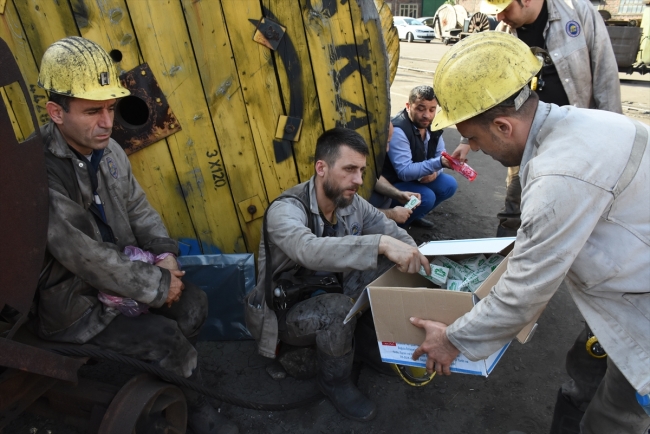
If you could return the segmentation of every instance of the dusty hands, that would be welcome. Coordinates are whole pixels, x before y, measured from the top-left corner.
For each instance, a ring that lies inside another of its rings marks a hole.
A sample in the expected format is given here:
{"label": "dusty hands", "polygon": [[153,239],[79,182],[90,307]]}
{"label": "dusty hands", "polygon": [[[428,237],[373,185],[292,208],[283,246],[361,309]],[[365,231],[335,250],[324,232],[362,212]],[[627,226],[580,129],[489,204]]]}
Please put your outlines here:
{"label": "dusty hands", "polygon": [[167,306],[170,307],[175,302],[179,301],[180,298],[184,289],[184,285],[180,278],[184,276],[185,272],[180,270],[170,270],[171,276],[171,280],[167,298],[166,301]]}
{"label": "dusty hands", "polygon": [[426,257],[419,252],[418,248],[405,243],[389,236],[384,235],[380,237],[379,250],[379,254],[383,254],[390,260],[396,264],[399,271],[413,274],[418,272],[423,265],[426,270],[430,270],[429,262]]}
{"label": "dusty hands", "polygon": [[424,184],[432,182],[437,178],[438,173],[436,172],[432,173],[432,174],[422,177],[419,181]]}
{"label": "dusty hands", "polygon": [[451,155],[454,158],[459,160],[464,163],[467,162],[467,154],[469,153],[470,149],[470,145],[465,143],[460,143],[458,146]]}
{"label": "dusty hands", "polygon": [[460,352],[448,339],[446,335],[446,325],[439,322],[421,319],[413,317],[410,320],[412,324],[426,331],[426,336],[424,341],[415,351],[412,356],[412,360],[416,360],[423,354],[427,354],[426,370],[430,374],[435,370],[437,374],[450,375],[450,365]]}
{"label": "dusty hands", "polygon": [[406,222],[412,213],[412,210],[400,206],[390,209],[390,218],[400,225]]}
{"label": "dusty hands", "polygon": [[175,257],[170,255],[159,261],[155,264],[156,266],[170,270],[179,270],[178,263]]}
{"label": "dusty hands", "polygon": [[[415,196],[421,203],[421,195],[422,194],[413,192],[403,191],[403,193],[402,191],[398,200],[400,203],[405,204],[410,200],[411,196]],[[415,206],[419,206],[419,204]]]}

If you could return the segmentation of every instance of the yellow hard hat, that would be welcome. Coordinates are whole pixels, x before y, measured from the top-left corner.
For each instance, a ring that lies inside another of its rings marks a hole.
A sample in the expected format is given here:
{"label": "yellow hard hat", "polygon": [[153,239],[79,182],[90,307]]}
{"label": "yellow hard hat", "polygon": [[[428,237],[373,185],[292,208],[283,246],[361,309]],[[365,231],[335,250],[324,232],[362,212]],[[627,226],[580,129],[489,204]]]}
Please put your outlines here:
{"label": "yellow hard hat", "polygon": [[45,52],[42,59],[38,82],[39,86],[50,92],[78,98],[100,101],[123,97],[130,95],[129,91],[121,85],[115,65],[109,55],[101,46],[94,42],[84,38],[74,36],[64,38],[52,44]]}
{"label": "yellow hard hat", "polygon": [[495,15],[501,12],[511,4],[513,0],[482,0],[480,7],[480,12],[490,15]]}
{"label": "yellow hard hat", "polygon": [[541,60],[535,56],[527,45],[516,37],[504,32],[487,31],[473,34],[459,42],[442,57],[435,72],[434,88],[440,110],[436,115],[430,127],[435,131],[466,120],[478,115],[504,101],[526,86],[540,70],[542,66]]}

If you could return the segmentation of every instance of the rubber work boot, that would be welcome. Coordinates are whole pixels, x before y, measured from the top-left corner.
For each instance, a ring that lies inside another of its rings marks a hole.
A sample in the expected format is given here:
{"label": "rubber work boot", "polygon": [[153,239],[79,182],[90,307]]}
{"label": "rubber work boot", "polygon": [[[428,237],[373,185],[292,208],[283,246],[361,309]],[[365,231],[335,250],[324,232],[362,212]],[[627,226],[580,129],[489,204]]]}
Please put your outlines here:
{"label": "rubber work boot", "polygon": [[352,381],[351,376],[354,354],[353,350],[342,356],[338,357],[328,355],[319,350],[318,355],[319,370],[318,379],[318,385],[320,389],[331,401],[339,412],[347,418],[359,421],[371,421],[376,415],[376,405],[362,394]]}
{"label": "rubber work boot", "polygon": [[580,434],[580,423],[584,413],[577,408],[575,406],[562,392],[562,388],[559,388],[550,431],[550,434]]}
{"label": "rubber work boot", "polygon": [[[194,434],[239,434],[237,426],[222,415],[209,403],[205,396],[193,390],[186,388],[182,388],[187,400],[188,408],[188,426]],[[188,379],[202,385],[201,374],[198,366]]]}

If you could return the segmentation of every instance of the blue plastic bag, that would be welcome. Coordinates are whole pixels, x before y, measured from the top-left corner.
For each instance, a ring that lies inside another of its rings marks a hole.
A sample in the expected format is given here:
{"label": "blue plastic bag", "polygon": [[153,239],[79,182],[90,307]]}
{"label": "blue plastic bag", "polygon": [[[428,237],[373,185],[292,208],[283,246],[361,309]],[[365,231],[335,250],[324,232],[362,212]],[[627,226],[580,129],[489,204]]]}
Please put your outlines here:
{"label": "blue plastic bag", "polygon": [[209,309],[208,316],[199,336],[200,340],[210,341],[225,340],[243,340],[252,338],[245,325],[244,310],[245,297],[255,286],[255,273],[254,256],[250,254],[217,254],[213,255],[182,256],[177,259],[186,273],[183,280],[188,281],[200,287],[208,296]]}

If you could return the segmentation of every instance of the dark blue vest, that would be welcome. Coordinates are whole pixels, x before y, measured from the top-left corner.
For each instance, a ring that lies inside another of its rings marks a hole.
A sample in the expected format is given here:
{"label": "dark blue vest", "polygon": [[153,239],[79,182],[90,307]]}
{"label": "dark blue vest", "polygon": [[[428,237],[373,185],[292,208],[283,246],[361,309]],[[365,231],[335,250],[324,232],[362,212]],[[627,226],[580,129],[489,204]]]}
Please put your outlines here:
{"label": "dark blue vest", "polygon": [[[431,132],[429,129],[430,138],[428,144],[428,148],[425,156],[424,143],[419,133],[414,126],[409,117],[407,110],[404,109],[392,119],[393,126],[402,130],[405,134],[409,142],[413,162],[421,162],[435,157],[436,150],[440,136],[442,135],[442,130]],[[387,154],[386,156],[381,174],[392,184],[401,181],[398,176]]]}

